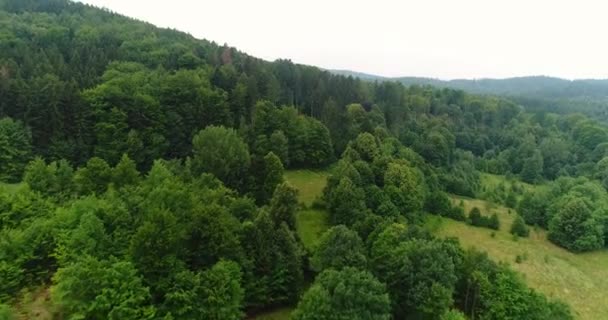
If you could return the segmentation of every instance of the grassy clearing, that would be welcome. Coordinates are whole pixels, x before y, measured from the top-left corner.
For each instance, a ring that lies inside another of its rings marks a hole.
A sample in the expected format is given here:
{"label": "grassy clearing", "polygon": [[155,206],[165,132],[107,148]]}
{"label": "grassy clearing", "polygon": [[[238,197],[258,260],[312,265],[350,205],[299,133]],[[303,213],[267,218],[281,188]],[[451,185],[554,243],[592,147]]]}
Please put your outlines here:
{"label": "grassy clearing", "polygon": [[250,318],[248,319],[253,320],[286,320],[290,319],[290,316],[294,308],[290,308],[286,307],[282,308],[268,312],[257,315]]}
{"label": "grassy clearing", "polygon": [[317,197],[321,195],[326,183],[329,173],[326,171],[298,170],[290,170],[285,173],[285,179],[299,190],[299,200],[307,206],[310,206]]}
{"label": "grassy clearing", "polygon": [[299,211],[296,217],[296,226],[298,234],[302,241],[305,247],[309,250],[313,249],[322,233],[329,227],[327,219],[327,212],[317,209],[305,209],[311,207],[314,200],[322,195],[323,190],[326,184],[329,173],[325,171],[299,170],[292,170],[285,173],[285,179],[299,190],[299,201],[307,207]]}
{"label": "grassy clearing", "polygon": [[[429,220],[427,227],[432,231],[441,236],[458,237],[465,248],[474,247],[487,252],[493,259],[508,263],[516,270],[522,273],[529,285],[550,297],[556,297],[571,305],[578,319],[606,319],[608,312],[608,251],[604,250],[596,252],[581,254],[574,254],[553,244],[547,240],[545,230],[531,230],[530,238],[522,238],[516,239],[508,232],[515,215],[514,211],[509,215],[509,209],[482,200],[454,197],[453,202],[458,203],[463,202],[466,212],[476,205],[485,216],[496,212],[501,222],[500,231],[474,227],[461,222],[435,217]],[[514,263],[517,255],[524,257],[524,261],[520,263]]]}
{"label": "grassy clearing", "polygon": [[315,247],[320,237],[329,227],[327,219],[327,212],[321,210],[309,209],[307,210],[302,210],[297,214],[296,221],[296,230],[306,249],[311,250]]}

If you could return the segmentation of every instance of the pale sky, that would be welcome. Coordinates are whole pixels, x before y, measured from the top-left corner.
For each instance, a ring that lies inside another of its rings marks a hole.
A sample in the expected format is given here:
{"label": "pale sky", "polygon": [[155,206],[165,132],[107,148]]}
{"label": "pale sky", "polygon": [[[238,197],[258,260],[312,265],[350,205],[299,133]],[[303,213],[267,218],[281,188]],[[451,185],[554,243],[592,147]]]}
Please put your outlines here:
{"label": "pale sky", "polygon": [[251,55],[270,60],[281,58],[290,59],[294,62],[332,69],[345,69],[387,76],[421,76],[445,79],[464,78],[499,78],[530,75],[547,75],[571,79],[580,78],[608,78],[608,0],[373,0],[367,1],[349,0],[213,0],[81,0],[95,5],[163,27],[169,27],[190,33],[194,36],[233,46]]}

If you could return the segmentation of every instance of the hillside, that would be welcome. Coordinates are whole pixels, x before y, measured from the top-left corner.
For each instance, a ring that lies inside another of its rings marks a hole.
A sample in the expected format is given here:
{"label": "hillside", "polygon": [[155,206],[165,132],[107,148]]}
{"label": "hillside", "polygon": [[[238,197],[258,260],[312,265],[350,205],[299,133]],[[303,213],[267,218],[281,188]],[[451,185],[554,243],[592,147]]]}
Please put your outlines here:
{"label": "hillside", "polygon": [[[282,318],[289,313],[294,320],[345,318],[356,320],[383,319],[480,319],[569,320],[587,315],[577,299],[536,289],[511,266],[499,262],[503,258],[468,249],[456,241],[426,231],[425,222],[436,216],[466,221],[464,210],[450,196],[491,199],[521,213],[520,226],[534,225],[545,230],[549,242],[578,255],[603,252],[608,245],[608,128],[599,120],[583,114],[538,112],[507,98],[436,86],[407,86],[397,81],[369,81],[283,60],[269,62],[231,48],[94,7],[63,0],[0,0],[0,265],[0,319],[46,317],[65,319],[243,319],[265,315]],[[496,228],[496,218],[476,215],[470,220],[477,225]]]}
{"label": "hillside", "polygon": [[[516,212],[503,207],[484,201],[456,197],[453,201],[457,202],[464,201],[465,211],[469,212],[474,206],[480,208],[483,214],[498,213],[502,227],[496,232],[487,229],[475,227],[448,219],[430,222],[436,234],[446,237],[457,237],[465,247],[473,247],[487,252],[492,258],[509,264],[516,270],[524,275],[528,283],[534,288],[552,297],[557,297],[570,302],[579,319],[601,319],[608,311],[608,297],[605,293],[608,289],[608,252],[604,251],[584,254],[574,254],[549,242],[546,231],[539,229],[533,229],[529,238],[514,239],[509,230],[514,219]],[[522,257],[522,262],[516,263],[516,256]]]}

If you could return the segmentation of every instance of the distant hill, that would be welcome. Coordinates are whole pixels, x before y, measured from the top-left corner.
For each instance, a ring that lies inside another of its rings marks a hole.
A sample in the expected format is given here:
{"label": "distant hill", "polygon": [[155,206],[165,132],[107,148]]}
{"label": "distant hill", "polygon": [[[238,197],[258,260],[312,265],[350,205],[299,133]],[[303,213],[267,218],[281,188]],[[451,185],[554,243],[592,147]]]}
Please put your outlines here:
{"label": "distant hill", "polygon": [[430,78],[420,77],[386,77],[346,70],[330,70],[332,73],[349,76],[357,77],[364,80],[379,81],[398,81],[406,85],[430,85],[440,87],[446,87],[464,90],[472,93],[502,95],[509,96],[519,96],[556,99],[557,98],[568,98],[570,99],[579,97],[602,98],[608,98],[608,79],[600,80],[594,80],[590,79],[582,80],[568,80],[554,77],[540,76],[518,77],[502,79],[457,79],[448,81]]}
{"label": "distant hill", "polygon": [[386,77],[370,74],[359,72],[352,71],[348,70],[326,70],[334,74],[338,75],[355,77],[363,80],[374,81],[379,80],[377,81],[393,80],[395,80],[394,79]]}
{"label": "distant hill", "polygon": [[524,106],[530,111],[564,113],[583,113],[608,124],[608,79],[598,80],[589,79],[581,80],[568,80],[554,77],[540,76],[517,77],[502,79],[466,79],[444,80],[421,77],[385,77],[345,70],[329,70],[333,73],[360,78],[365,81],[397,81],[405,85],[428,85],[441,88],[449,88],[458,89],[477,94],[504,96]]}

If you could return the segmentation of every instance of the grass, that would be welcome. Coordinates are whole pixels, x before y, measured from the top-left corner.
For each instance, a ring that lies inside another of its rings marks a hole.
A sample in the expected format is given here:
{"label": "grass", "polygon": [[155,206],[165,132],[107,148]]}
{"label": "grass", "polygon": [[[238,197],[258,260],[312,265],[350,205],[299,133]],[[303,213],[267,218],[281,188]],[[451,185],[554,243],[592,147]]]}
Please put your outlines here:
{"label": "grass", "polygon": [[284,307],[284,308],[277,309],[272,311],[256,315],[248,319],[255,320],[286,320],[290,319],[290,316],[293,310],[293,308]]}
{"label": "grass", "polygon": [[305,207],[297,213],[296,220],[296,226],[297,232],[307,250],[313,249],[322,233],[329,227],[327,220],[327,211],[316,209],[309,209],[316,198],[320,197],[326,184],[329,173],[325,171],[299,170],[292,170],[285,173],[285,179],[299,190],[299,200]]}
{"label": "grass", "polygon": [[309,207],[317,197],[321,195],[326,183],[329,173],[326,171],[298,170],[290,170],[285,173],[285,179],[299,190],[299,201]]}
{"label": "grass", "polygon": [[[452,197],[455,203],[462,201],[467,212],[476,205],[486,216],[496,211],[501,223],[500,231],[474,227],[454,220],[433,217],[427,224],[428,229],[441,236],[450,237],[457,237],[465,248],[472,247],[485,251],[495,260],[509,263],[516,270],[522,273],[528,284],[549,297],[559,298],[570,305],[575,313],[577,319],[606,319],[608,312],[608,251],[604,250],[585,254],[574,254],[553,244],[547,240],[546,231],[532,228],[530,237],[516,239],[508,232],[516,212],[509,213],[509,209],[481,200],[458,197]],[[517,255],[527,257],[520,263],[514,263]],[[490,235],[495,232],[494,238]]]}
{"label": "grass", "polygon": [[323,210],[307,209],[299,211],[296,217],[296,230],[305,248],[311,251],[315,247],[320,237],[329,227],[327,219],[327,212]]}

